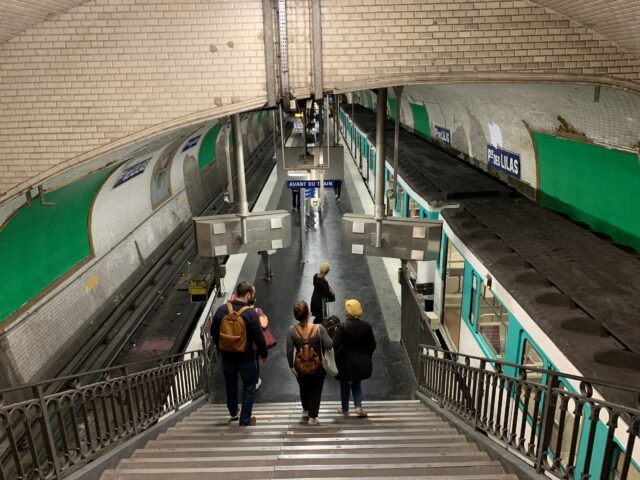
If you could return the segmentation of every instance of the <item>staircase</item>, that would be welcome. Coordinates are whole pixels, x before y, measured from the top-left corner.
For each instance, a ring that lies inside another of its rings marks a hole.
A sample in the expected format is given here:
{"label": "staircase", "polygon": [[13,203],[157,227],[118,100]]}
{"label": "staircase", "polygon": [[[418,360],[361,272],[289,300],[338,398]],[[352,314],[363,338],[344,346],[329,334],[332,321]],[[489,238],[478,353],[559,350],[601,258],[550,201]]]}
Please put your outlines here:
{"label": "staircase", "polygon": [[402,478],[444,480],[517,480],[515,475],[505,473],[503,467],[418,401],[370,401],[365,403],[370,417],[362,419],[337,413],[338,402],[323,402],[319,416],[320,426],[309,427],[301,416],[301,409],[298,403],[255,404],[254,410],[257,420],[257,426],[243,428],[227,425],[228,413],[225,405],[205,405],[177,425],[133,454],[132,458],[122,460],[116,469],[103,472],[102,480],[173,479],[216,479],[235,480],[245,479],[326,478],[335,479],[354,478],[367,479]]}

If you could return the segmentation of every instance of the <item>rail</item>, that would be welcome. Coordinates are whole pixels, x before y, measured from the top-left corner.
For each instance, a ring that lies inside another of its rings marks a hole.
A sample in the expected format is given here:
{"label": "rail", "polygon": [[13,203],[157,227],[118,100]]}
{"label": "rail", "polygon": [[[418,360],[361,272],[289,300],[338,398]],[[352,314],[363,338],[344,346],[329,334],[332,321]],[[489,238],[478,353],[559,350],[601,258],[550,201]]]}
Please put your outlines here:
{"label": "rail", "polygon": [[628,387],[549,370],[447,351],[431,345],[420,345],[418,349],[419,365],[416,376],[420,390],[485,434],[526,459],[540,473],[562,479],[618,479],[637,478],[637,464],[640,453],[637,443],[640,433],[640,409],[616,404],[603,400],[597,391],[615,390],[629,398],[640,399],[640,392]]}
{"label": "rail", "polygon": [[[0,391],[0,451],[6,452],[0,463],[0,480],[19,479],[59,479],[100,455],[104,451],[152,426],[163,416],[204,395],[203,368],[204,355],[201,350],[148,361],[84,373]],[[45,394],[49,383],[66,382],[66,388],[57,393]],[[101,376],[102,380],[84,385],[83,379]],[[20,401],[5,405],[5,399],[18,396]]]}

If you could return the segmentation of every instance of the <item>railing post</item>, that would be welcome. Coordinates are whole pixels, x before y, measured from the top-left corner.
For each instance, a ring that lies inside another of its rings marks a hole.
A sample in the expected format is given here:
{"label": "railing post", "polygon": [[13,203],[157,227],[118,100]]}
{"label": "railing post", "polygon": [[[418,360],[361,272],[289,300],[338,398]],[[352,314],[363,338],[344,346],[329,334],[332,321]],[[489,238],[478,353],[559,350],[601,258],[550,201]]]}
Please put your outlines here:
{"label": "railing post", "polygon": [[44,446],[48,457],[52,463],[54,471],[54,475],[53,478],[58,479],[62,478],[60,474],[60,468],[57,456],[57,450],[54,442],[50,420],[48,415],[48,411],[43,393],[42,385],[33,386],[33,392],[36,396],[40,407],[41,413],[43,437]]}
{"label": "railing post", "polygon": [[138,427],[135,413],[134,412],[134,407],[133,402],[134,402],[132,389],[131,386],[131,378],[129,375],[128,368],[123,366],[123,370],[127,387],[126,392],[126,398],[128,411],[135,435],[139,434],[138,433]]}
{"label": "railing post", "polygon": [[547,373],[547,379],[545,389],[545,397],[543,406],[543,410],[541,418],[541,429],[538,441],[538,449],[535,464],[536,471],[541,474],[544,470],[543,465],[543,459],[549,444],[552,432],[557,398],[553,394],[553,389],[558,388],[559,384],[559,380],[557,375],[552,373]]}
{"label": "railing post", "polygon": [[479,368],[478,373],[475,397],[476,395],[476,402],[474,415],[475,419],[475,425],[476,431],[478,428],[480,413],[482,408],[482,404],[484,393],[484,374],[486,367],[486,361],[481,359]]}

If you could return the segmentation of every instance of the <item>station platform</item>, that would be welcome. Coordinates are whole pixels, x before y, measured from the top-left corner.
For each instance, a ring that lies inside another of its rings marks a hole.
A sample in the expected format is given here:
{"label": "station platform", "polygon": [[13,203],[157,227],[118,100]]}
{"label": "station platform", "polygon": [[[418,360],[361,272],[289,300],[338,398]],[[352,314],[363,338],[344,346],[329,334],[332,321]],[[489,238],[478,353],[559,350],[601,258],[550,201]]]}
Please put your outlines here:
{"label": "station platform", "polygon": [[[269,352],[268,363],[260,368],[262,384],[257,393],[256,403],[299,401],[298,384],[288,368],[285,351],[286,337],[289,327],[296,322],[292,314],[292,306],[298,300],[310,301],[313,290],[312,280],[322,261],[330,262],[331,270],[327,278],[336,293],[336,302],[328,304],[330,315],[334,314],[344,320],[343,306],[346,299],[355,298],[361,302],[364,312],[362,318],[372,325],[378,346],[373,357],[373,376],[364,383],[365,405],[367,400],[392,400],[413,398],[416,387],[411,369],[405,353],[398,341],[400,320],[399,288],[393,285],[400,262],[391,260],[387,267],[381,258],[370,258],[343,253],[341,247],[341,219],[344,212],[372,213],[373,202],[347,149],[345,147],[344,176],[341,197],[337,199],[332,189],[325,189],[325,199],[321,216],[316,209],[313,223],[306,232],[304,257],[300,243],[301,216],[299,212],[292,211],[292,246],[270,256],[273,273],[273,281],[267,282],[260,279],[264,272],[259,255],[236,255],[227,262],[226,299],[240,280],[255,281],[257,293],[256,305],[264,310],[269,318],[270,328],[279,344]],[[267,199],[264,191],[256,206],[256,210],[292,209],[292,195],[286,187],[286,178],[277,178],[276,168],[264,189],[271,192]],[[224,379],[220,368],[216,368],[213,381],[214,390],[209,401],[216,403],[225,403]],[[323,400],[339,400],[339,382],[327,376],[323,391]],[[220,305],[224,298],[215,302]]]}

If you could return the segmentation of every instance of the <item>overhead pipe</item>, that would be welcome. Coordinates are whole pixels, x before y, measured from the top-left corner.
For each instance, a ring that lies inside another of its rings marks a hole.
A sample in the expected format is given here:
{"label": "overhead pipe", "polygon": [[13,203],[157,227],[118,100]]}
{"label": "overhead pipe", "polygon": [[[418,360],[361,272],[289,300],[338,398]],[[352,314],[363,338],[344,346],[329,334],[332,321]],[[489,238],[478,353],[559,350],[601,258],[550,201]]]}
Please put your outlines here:
{"label": "overhead pipe", "polygon": [[239,114],[233,114],[231,118],[234,149],[234,154],[236,165],[238,200],[237,204],[239,212],[238,213],[241,219],[241,231],[243,244],[248,244],[247,231],[247,218],[249,213],[248,208],[244,162],[243,142],[241,126],[241,122]]}
{"label": "overhead pipe", "polygon": [[377,106],[376,129],[376,148],[375,193],[375,208],[376,234],[375,245],[379,249],[381,245],[382,221],[386,216],[384,200],[384,173],[386,153],[386,123],[387,101],[387,88],[382,88],[377,90]]}

